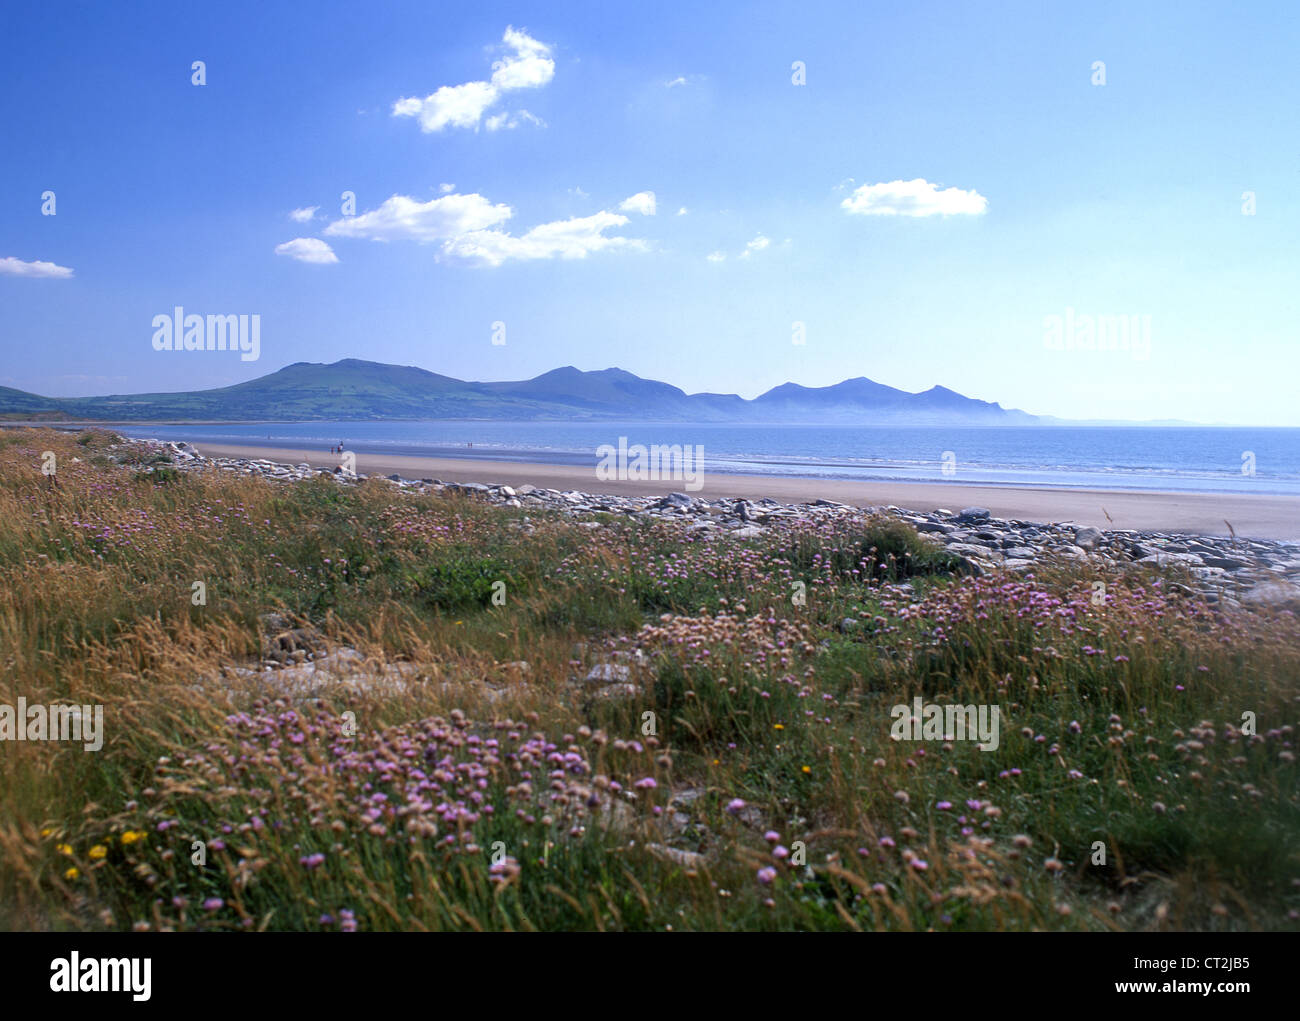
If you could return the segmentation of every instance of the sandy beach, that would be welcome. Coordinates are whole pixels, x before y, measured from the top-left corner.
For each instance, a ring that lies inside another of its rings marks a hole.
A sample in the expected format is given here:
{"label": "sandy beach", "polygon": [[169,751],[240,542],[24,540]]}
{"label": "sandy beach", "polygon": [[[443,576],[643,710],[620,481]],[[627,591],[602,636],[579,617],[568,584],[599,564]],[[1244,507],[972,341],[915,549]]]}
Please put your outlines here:
{"label": "sandy beach", "polygon": [[[825,499],[856,506],[893,505],[926,513],[942,506],[955,510],[972,505],[987,507],[995,517],[1047,522],[1066,522],[1112,529],[1161,530],[1226,536],[1229,521],[1237,535],[1284,540],[1300,540],[1300,501],[1277,495],[1183,494],[1122,491],[979,486],[960,483],[919,483],[708,474],[696,495],[711,499],[721,497],[770,498],[787,504]],[[356,454],[358,473],[518,486],[526,484],[553,489],[628,495],[657,495],[685,489],[682,482],[598,481],[593,470],[572,466],[382,454]],[[199,443],[194,446],[205,456],[246,458],[333,468],[339,457],[319,450]]]}

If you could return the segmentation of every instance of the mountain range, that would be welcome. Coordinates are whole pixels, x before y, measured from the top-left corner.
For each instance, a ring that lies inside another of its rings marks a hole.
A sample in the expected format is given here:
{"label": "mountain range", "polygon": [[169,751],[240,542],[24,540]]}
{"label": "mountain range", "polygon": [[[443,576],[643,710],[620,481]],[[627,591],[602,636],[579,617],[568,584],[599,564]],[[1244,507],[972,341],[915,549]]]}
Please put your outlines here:
{"label": "mountain range", "polygon": [[398,366],[348,358],[331,364],[298,362],[251,381],[210,390],[56,399],[0,386],[0,417],[68,421],[354,421],[464,419],[610,419],[664,421],[895,425],[1034,425],[1048,420],[965,396],[939,385],[915,394],[859,377],[821,388],[784,383],[749,401],[735,394],[687,393],[677,387],[616,368],[585,372],[568,365],[524,381],[466,382],[413,366]]}

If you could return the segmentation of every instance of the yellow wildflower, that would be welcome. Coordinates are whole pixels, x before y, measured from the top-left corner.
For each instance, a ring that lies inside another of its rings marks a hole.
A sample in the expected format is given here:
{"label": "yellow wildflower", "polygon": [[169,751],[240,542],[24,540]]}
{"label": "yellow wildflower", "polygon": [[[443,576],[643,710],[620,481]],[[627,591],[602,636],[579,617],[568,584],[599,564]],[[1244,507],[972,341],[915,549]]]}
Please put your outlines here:
{"label": "yellow wildflower", "polygon": [[107,854],[107,849],[103,844],[98,844],[91,847],[89,851],[89,857],[93,860],[99,860],[105,858]]}
{"label": "yellow wildflower", "polygon": [[[811,767],[807,765],[801,766],[803,774],[811,774]],[[93,855],[93,850],[92,853]]]}
{"label": "yellow wildflower", "polygon": [[128,831],[122,834],[121,840],[124,845],[130,845],[144,838],[147,835],[142,831]]}
{"label": "yellow wildflower", "polygon": [[74,852],[70,844],[64,843],[60,843],[56,845],[56,851],[61,854],[66,855],[70,855]]}
{"label": "yellow wildflower", "polygon": [[80,876],[79,869],[74,866],[67,869],[64,873],[64,877],[69,880],[75,880]]}

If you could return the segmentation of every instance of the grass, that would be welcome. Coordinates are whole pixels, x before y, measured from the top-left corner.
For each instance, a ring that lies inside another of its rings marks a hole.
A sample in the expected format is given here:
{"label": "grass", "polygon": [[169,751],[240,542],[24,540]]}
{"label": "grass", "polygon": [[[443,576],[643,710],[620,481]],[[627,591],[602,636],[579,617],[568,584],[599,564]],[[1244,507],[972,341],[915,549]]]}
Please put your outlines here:
{"label": "grass", "polygon": [[[960,562],[895,520],[862,516],[786,523],[744,540],[602,515],[597,529],[530,509],[496,508],[464,497],[401,493],[379,479],[346,488],[327,478],[287,486],[218,472],[182,473],[163,451],[123,446],[109,433],[0,430],[0,703],[103,705],[105,745],[95,753],[70,742],[6,741],[0,746],[0,926],[27,929],[1204,929],[1296,929],[1300,903],[1300,780],[1294,755],[1300,688],[1300,625],[1291,613],[1245,609],[1224,617],[1152,571],[1046,566],[1032,577],[965,576]],[[233,668],[258,668],[269,636],[292,624],[306,644],[358,651],[357,673],[373,682],[293,693]],[[891,707],[926,702],[1000,707],[999,747],[980,752],[972,741],[893,741]],[[584,682],[593,667],[620,683],[611,689]],[[46,451],[56,455],[53,480],[40,472]]]}

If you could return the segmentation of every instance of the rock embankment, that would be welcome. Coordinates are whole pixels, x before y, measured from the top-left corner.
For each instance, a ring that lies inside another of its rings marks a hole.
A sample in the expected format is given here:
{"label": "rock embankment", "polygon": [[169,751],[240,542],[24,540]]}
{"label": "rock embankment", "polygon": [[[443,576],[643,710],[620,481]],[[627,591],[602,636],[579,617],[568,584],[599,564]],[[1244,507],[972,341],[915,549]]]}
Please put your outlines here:
{"label": "rock embankment", "polygon": [[[504,506],[553,510],[580,520],[587,527],[600,527],[600,514],[680,522],[688,531],[757,539],[782,522],[867,513],[893,516],[908,523],[979,572],[999,569],[1020,572],[1050,560],[1085,564],[1136,563],[1185,568],[1193,588],[1208,600],[1228,607],[1242,603],[1300,606],[1300,543],[1239,537],[1078,527],[1069,522],[1042,522],[995,518],[984,507],[916,512],[893,506],[853,507],[824,500],[802,504],[782,504],[769,499],[722,498],[710,500],[677,491],[661,497],[603,495],[536,487],[444,482],[434,478],[408,479],[393,475],[380,477],[401,491],[461,493]],[[218,470],[290,483],[325,474],[343,485],[353,485],[367,477],[303,464],[287,465],[260,459],[203,457],[191,444],[132,440],[170,455],[172,467],[181,471]]]}

